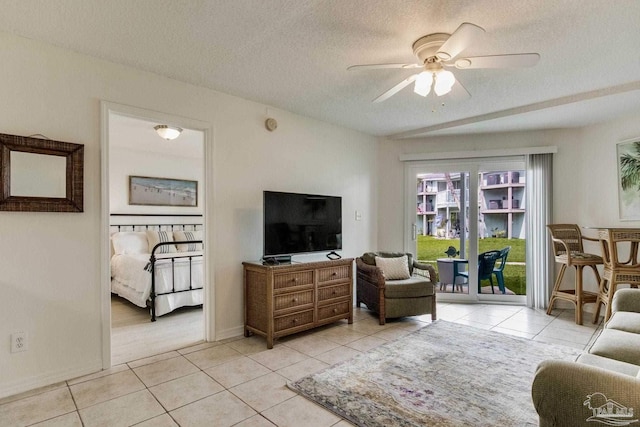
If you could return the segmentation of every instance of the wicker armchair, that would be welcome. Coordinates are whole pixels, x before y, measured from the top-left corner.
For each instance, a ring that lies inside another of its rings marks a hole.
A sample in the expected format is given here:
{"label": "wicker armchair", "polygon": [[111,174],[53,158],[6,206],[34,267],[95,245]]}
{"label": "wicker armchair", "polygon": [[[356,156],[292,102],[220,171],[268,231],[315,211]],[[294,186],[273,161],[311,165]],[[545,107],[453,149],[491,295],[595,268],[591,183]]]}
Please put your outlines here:
{"label": "wicker armchair", "polygon": [[[403,253],[379,252],[375,253],[369,252],[356,259],[357,273],[356,296],[356,304],[359,308],[363,302],[369,309],[378,313],[380,325],[384,325],[387,318],[396,318],[416,315],[431,314],[432,320],[436,320],[436,296],[435,287],[437,280],[435,269],[431,265],[413,261],[412,255]],[[393,280],[386,280],[382,269],[376,265],[375,257],[390,258],[400,258],[406,255],[409,272],[409,278]]]}

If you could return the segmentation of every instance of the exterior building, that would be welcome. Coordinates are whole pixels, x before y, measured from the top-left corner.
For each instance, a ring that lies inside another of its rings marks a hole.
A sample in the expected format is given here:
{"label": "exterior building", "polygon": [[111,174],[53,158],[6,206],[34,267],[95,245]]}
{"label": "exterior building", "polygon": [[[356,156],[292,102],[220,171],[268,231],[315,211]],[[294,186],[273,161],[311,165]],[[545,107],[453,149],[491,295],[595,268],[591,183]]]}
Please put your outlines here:
{"label": "exterior building", "polygon": [[[480,237],[492,237],[525,238],[524,216],[525,210],[525,178],[524,171],[491,171],[479,173],[479,220],[485,225],[479,227]],[[458,236],[460,232],[459,214],[462,200],[469,201],[468,197],[461,198],[461,188],[469,188],[468,184],[463,186],[461,180],[469,175],[459,173],[431,173],[417,176],[417,199],[416,203],[417,213],[418,234],[452,238]]]}

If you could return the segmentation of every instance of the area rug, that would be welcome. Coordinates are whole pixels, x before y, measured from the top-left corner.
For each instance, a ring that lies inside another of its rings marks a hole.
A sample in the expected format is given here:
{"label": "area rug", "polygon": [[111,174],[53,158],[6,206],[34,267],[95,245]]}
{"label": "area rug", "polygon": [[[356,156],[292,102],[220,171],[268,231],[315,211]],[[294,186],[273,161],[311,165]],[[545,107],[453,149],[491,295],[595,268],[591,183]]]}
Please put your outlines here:
{"label": "area rug", "polygon": [[538,426],[538,419],[531,399],[531,385],[537,365],[545,359],[574,360],[581,351],[568,347],[548,344],[439,320],[416,332],[289,384],[290,388],[361,427],[420,426]]}

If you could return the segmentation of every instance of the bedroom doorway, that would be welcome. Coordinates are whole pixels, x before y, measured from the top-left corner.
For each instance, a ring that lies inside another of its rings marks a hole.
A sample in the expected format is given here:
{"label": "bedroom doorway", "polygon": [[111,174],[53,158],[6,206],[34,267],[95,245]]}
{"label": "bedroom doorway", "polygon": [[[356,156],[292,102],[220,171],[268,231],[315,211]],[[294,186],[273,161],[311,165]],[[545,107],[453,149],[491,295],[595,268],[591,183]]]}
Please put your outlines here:
{"label": "bedroom doorway", "polygon": [[[213,176],[206,169],[206,157],[212,153],[207,146],[209,124],[119,105],[103,103],[103,207],[103,250],[107,252],[103,258],[103,364],[105,368],[211,340],[209,318],[211,277],[204,251],[207,246],[207,177]],[[177,139],[164,140],[154,128],[160,125],[170,125],[182,129]],[[154,245],[165,241],[155,251],[156,262],[148,263]],[[176,241],[188,241],[184,245]]]}

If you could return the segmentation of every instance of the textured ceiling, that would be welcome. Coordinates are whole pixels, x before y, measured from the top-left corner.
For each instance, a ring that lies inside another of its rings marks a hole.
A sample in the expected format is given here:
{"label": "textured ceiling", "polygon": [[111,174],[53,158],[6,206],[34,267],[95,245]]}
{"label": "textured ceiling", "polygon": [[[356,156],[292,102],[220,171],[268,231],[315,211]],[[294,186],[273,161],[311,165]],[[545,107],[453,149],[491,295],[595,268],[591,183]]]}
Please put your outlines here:
{"label": "textured ceiling", "polygon": [[[571,127],[640,111],[640,0],[528,0],[235,0],[231,1],[125,0],[0,0],[0,30],[259,102],[375,135],[397,136]],[[407,88],[383,103],[374,104],[370,101],[411,74],[411,70],[346,71],[348,66],[356,64],[399,62],[415,62],[410,45],[421,36],[436,32],[452,33],[464,21],[482,26],[487,32],[462,54],[466,56],[527,52],[537,52],[542,56],[536,67],[523,69],[455,70],[456,76],[473,96],[459,101],[447,96],[422,98]]]}

